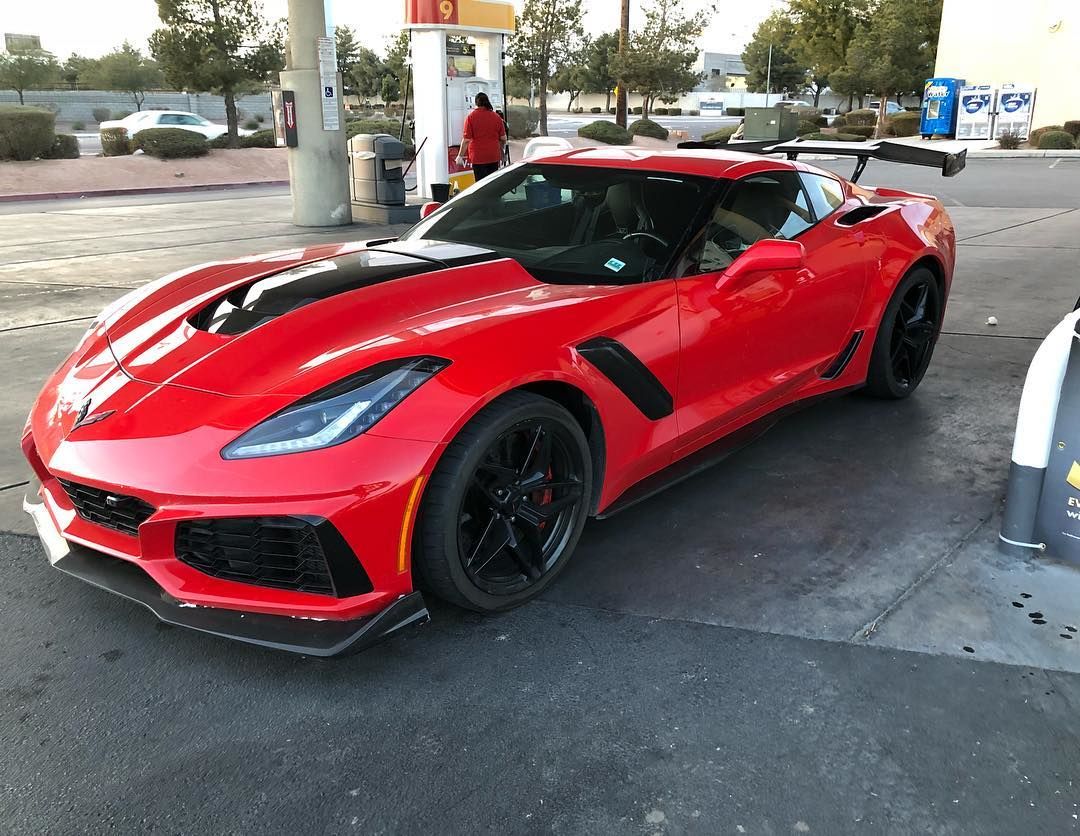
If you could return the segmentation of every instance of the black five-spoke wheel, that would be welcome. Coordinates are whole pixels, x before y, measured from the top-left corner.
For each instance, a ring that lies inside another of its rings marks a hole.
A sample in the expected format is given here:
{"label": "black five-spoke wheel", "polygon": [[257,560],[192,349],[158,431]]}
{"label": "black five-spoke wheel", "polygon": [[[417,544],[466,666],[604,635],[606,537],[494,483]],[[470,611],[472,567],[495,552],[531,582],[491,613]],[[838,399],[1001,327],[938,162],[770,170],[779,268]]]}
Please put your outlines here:
{"label": "black five-spoke wheel", "polygon": [[882,318],[870,364],[867,386],[869,392],[880,397],[901,398],[908,396],[918,387],[929,365],[941,323],[942,311],[941,293],[936,277],[928,270],[920,268],[908,274],[900,283]]}
{"label": "black five-spoke wheel", "polygon": [[419,541],[413,553],[421,582],[442,597],[476,610],[506,609],[534,597],[565,564],[579,536],[586,517],[591,487],[591,464],[587,442],[578,424],[567,411],[550,400],[523,393],[514,393],[494,403],[474,419],[448,449],[426,493]]}

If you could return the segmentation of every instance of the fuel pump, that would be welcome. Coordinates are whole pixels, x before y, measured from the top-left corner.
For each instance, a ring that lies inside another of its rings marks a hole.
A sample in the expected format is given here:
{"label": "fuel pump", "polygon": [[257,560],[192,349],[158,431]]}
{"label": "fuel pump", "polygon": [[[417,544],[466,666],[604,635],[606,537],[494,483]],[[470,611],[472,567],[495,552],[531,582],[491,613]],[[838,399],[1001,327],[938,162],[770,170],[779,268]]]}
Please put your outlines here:
{"label": "fuel pump", "polygon": [[473,183],[472,170],[458,166],[456,160],[465,119],[480,91],[487,94],[494,108],[506,111],[503,84],[503,60],[505,35],[514,33],[515,21],[513,3],[488,0],[406,0],[406,26],[412,30],[412,52],[414,81],[415,139],[418,150],[417,171],[419,196],[432,198],[431,184],[448,185],[453,192]]}

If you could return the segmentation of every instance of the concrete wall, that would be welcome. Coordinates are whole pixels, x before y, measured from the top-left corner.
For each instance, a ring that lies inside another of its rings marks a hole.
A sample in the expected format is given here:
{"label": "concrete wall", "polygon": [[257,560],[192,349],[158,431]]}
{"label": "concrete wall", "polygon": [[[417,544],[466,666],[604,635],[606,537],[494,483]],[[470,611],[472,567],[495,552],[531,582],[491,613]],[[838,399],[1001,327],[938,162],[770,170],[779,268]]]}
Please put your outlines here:
{"label": "concrete wall", "polygon": [[[1020,5],[1006,4],[997,0],[945,0],[935,74],[939,76],[964,78],[969,84],[1029,83],[1037,87],[1033,127],[1061,123],[1070,119],[1080,119],[1080,101],[1076,101],[1076,89],[1080,74],[1080,4],[1075,0],[1028,0]],[[991,15],[989,6],[1001,13]]]}
{"label": "concrete wall", "polygon": [[[114,112],[128,112],[136,110],[131,96],[113,91],[81,91],[28,91],[23,95],[27,105],[45,105],[58,108],[57,121],[63,124],[81,120],[89,125],[93,122],[92,109],[103,106]],[[147,94],[143,109],[164,109],[194,112],[214,121],[224,123],[225,119],[224,99],[216,95],[178,92],[152,92]],[[262,114],[268,123],[272,122],[272,113],[269,93],[242,97],[237,104],[243,115],[252,116]],[[18,95],[13,91],[0,89],[0,104],[18,103]]]}
{"label": "concrete wall", "polygon": [[[764,94],[736,90],[734,91],[713,93],[705,92],[696,92],[685,95],[674,105],[667,105],[657,101],[657,106],[668,106],[681,107],[685,111],[692,109],[701,110],[702,100],[722,101],[725,107],[758,107],[766,105],[766,98]],[[583,108],[587,112],[594,106],[604,108],[606,101],[604,94],[583,94],[576,99],[573,106]],[[549,112],[556,115],[565,114],[569,98],[568,93],[550,94],[548,100]],[[822,110],[831,109],[847,109],[847,97],[830,94],[824,94],[820,97],[819,106]],[[631,93],[628,97],[628,105],[632,107],[641,105],[641,97]],[[770,104],[787,97],[775,92],[767,98]],[[918,106],[918,100],[910,97],[903,100],[904,106]],[[813,104],[813,96],[806,94],[792,97]],[[612,95],[611,106],[615,106],[615,99]],[[524,103],[515,99],[514,104]],[[854,105],[858,106],[857,98]]]}

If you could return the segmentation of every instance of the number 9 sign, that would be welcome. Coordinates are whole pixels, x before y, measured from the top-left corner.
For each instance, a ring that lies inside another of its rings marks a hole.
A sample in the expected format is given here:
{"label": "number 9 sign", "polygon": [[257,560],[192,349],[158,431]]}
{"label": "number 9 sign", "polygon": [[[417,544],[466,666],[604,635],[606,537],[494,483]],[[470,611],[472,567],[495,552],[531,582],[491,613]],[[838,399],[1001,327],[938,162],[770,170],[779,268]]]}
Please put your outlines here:
{"label": "number 9 sign", "polygon": [[458,0],[406,0],[406,23],[411,24],[459,24]]}

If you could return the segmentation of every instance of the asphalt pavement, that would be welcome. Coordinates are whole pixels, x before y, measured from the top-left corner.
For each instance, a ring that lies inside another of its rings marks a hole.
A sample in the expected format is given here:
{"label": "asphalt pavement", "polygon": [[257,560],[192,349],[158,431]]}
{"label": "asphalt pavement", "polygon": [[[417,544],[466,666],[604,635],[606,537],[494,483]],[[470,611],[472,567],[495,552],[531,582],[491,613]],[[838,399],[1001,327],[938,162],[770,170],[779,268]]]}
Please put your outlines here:
{"label": "asphalt pavement", "polygon": [[288,224],[288,195],[280,189],[0,205],[0,366],[9,394],[0,404],[0,532],[0,635],[0,816],[5,832],[326,833],[1065,833],[1080,830],[1080,642],[1063,637],[1080,624],[1079,570],[1043,561],[1007,561],[994,550],[1017,402],[1028,362],[1043,335],[1075,303],[1080,226],[1080,164],[973,160],[962,176],[946,181],[926,170],[870,163],[864,181],[936,192],[951,206],[961,242],[954,292],[933,366],[915,398],[891,404],[851,395],[807,409],[722,464],[613,519],[589,523],[574,562],[541,601],[508,614],[484,618],[434,603],[433,621],[358,657],[329,662],[276,654],[160,626],[146,611],[52,571],[18,510],[24,471],[16,444],[29,401],[99,308],[126,289],[193,262],[327,241],[374,237],[393,229],[300,230]]}

